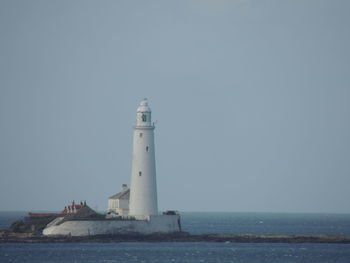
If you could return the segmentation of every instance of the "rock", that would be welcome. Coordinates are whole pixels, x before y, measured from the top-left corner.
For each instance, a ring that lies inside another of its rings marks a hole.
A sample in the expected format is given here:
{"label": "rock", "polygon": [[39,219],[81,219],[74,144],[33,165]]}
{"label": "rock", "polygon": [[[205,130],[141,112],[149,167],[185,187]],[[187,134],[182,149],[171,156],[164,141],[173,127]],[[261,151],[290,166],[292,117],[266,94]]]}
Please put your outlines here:
{"label": "rock", "polygon": [[186,232],[181,232],[166,234],[160,233],[149,235],[103,235],[79,237],[59,236],[50,237],[41,235],[37,235],[33,233],[17,233],[7,230],[3,231],[0,231],[0,243],[8,242],[17,243],[45,243],[58,242],[63,243],[86,242],[86,243],[91,242],[108,243],[115,242],[211,242],[240,243],[345,243],[350,244],[350,237],[334,235],[264,235],[242,234],[236,234],[234,235],[230,234],[224,235],[220,234],[200,235],[192,235]]}

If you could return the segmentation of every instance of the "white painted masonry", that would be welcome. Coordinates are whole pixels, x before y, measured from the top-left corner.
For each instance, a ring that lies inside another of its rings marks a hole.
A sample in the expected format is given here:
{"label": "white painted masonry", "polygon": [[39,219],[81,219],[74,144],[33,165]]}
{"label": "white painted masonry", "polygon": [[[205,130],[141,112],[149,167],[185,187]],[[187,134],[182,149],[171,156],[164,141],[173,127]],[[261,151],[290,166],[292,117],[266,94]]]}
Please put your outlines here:
{"label": "white painted masonry", "polygon": [[140,218],[136,220],[105,219],[103,220],[77,220],[67,221],[60,223],[63,219],[62,217],[56,219],[52,222],[44,229],[43,234],[48,236],[53,235],[87,236],[92,235],[102,235],[106,234],[110,235],[125,234],[141,234],[164,233],[178,232],[180,230],[179,219],[180,221],[179,215],[160,215],[156,216],[149,216]]}
{"label": "white painted masonry", "polygon": [[108,212],[109,216],[114,216],[112,215],[119,216],[127,216],[129,213],[129,203],[130,189],[126,186],[128,185],[123,184],[122,189],[122,191],[112,196],[108,199]]}
{"label": "white painted masonry", "polygon": [[145,98],[140,104],[137,110],[136,123],[134,127],[133,145],[132,168],[130,192],[130,200],[129,215],[157,215],[158,213],[157,197],[156,176],[155,154],[154,143],[154,126],[151,119],[151,110],[146,99]]}

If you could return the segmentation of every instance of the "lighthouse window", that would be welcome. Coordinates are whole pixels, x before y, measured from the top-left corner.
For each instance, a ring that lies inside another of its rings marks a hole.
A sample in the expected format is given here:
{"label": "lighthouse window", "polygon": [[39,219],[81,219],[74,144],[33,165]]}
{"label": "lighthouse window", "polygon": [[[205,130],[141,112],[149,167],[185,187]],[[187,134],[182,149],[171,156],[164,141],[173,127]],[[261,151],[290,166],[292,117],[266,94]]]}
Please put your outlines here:
{"label": "lighthouse window", "polygon": [[142,121],[145,122],[147,121],[147,116],[144,114],[142,114]]}
{"label": "lighthouse window", "polygon": [[141,133],[140,132],[139,137],[142,137],[143,134]]}
{"label": "lighthouse window", "polygon": [[146,150],[148,153],[149,148],[150,147],[146,146]]}
{"label": "lighthouse window", "polygon": [[143,175],[142,174],[141,170],[140,172],[139,170],[139,176]]}

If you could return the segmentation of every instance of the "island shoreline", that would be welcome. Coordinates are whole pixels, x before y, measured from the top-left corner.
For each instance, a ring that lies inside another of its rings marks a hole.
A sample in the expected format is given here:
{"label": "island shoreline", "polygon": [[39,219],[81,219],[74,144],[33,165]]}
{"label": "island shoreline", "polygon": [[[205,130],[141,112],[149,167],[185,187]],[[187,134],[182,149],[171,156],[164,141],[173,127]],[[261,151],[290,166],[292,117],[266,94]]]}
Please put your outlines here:
{"label": "island shoreline", "polygon": [[350,237],[335,235],[268,235],[246,234],[205,234],[195,235],[185,232],[165,234],[160,233],[148,235],[129,234],[109,235],[83,236],[45,236],[40,234],[24,233],[16,233],[6,230],[4,231],[0,231],[0,243],[115,243],[128,242],[132,243],[139,242],[151,243],[162,242],[195,242],[200,243],[204,242],[225,243],[317,243],[340,244],[350,244]]}

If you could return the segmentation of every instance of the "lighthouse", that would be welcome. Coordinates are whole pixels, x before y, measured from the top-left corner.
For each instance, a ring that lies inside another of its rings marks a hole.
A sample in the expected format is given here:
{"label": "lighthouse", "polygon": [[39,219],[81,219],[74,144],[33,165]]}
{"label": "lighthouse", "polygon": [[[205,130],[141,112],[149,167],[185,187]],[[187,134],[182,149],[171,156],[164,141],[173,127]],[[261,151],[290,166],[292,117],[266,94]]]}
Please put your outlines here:
{"label": "lighthouse", "polygon": [[172,233],[181,231],[180,215],[177,211],[169,210],[158,214],[157,195],[155,154],[154,143],[154,125],[151,119],[151,110],[146,99],[141,101],[137,110],[136,119],[136,123],[133,130],[133,145],[132,166],[131,183],[130,188],[125,184],[122,185],[122,191],[108,198],[108,211],[104,219],[100,218],[96,221],[96,215],[79,215],[75,218],[70,215],[67,217],[62,216],[55,219],[47,225],[43,231],[43,235],[52,235],[79,236],[131,234],[140,233],[138,234]]}
{"label": "lighthouse", "polygon": [[130,192],[129,215],[137,216],[148,215],[157,215],[158,213],[157,195],[156,176],[155,151],[154,142],[154,125],[151,119],[151,111],[147,99],[141,100],[141,102],[137,110],[136,117],[136,123],[133,129],[133,151],[132,158],[131,181]]}

